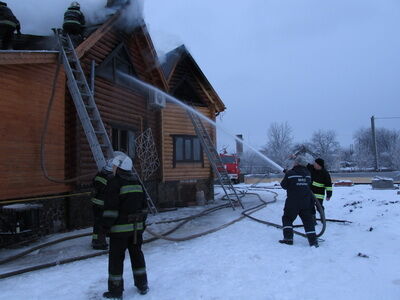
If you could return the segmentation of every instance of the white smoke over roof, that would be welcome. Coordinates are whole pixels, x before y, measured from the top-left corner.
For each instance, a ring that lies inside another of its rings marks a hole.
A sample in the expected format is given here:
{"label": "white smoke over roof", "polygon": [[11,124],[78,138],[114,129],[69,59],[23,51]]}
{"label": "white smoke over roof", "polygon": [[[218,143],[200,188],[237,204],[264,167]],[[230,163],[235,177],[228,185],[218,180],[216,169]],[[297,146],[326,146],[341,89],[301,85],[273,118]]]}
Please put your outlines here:
{"label": "white smoke over roof", "polygon": [[[64,11],[68,8],[72,1],[70,0],[4,0],[12,10],[14,14],[21,23],[21,30],[23,34],[46,35],[52,35],[51,28],[62,28]],[[80,0],[81,10],[85,16],[87,25],[93,25],[102,23],[111,15],[117,11],[113,8],[106,8],[107,0]],[[123,16],[124,26],[127,30],[138,24],[138,20],[142,20],[143,0],[131,0],[131,4],[125,10]]]}

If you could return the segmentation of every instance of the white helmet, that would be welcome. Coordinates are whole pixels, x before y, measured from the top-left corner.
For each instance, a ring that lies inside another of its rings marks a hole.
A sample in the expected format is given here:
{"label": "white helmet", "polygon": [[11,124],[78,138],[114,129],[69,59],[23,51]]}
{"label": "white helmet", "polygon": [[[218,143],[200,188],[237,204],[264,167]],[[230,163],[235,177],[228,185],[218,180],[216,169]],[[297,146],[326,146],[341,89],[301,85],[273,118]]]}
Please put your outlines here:
{"label": "white helmet", "polygon": [[126,155],[118,155],[112,160],[112,164],[117,167],[123,169],[121,170],[131,171],[133,166],[132,160]]}
{"label": "white helmet", "polygon": [[112,161],[114,159],[109,159],[106,161],[106,165],[104,167],[105,170],[111,172],[113,170],[113,166]]}
{"label": "white helmet", "polygon": [[113,154],[114,157],[121,155],[126,156],[128,155],[121,151],[114,151]]}
{"label": "white helmet", "polygon": [[75,1],[71,3],[70,7],[73,8],[78,8],[79,9],[80,8],[80,4],[77,2]]}

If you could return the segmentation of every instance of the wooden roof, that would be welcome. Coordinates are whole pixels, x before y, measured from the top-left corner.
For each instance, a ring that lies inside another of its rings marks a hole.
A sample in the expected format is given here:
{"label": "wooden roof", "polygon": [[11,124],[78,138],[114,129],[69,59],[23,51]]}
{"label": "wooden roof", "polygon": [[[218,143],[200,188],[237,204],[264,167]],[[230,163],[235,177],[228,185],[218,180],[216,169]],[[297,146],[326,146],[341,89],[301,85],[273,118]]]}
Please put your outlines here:
{"label": "wooden roof", "polygon": [[[49,50],[54,50],[54,43],[48,43],[44,44],[40,44],[44,48],[40,49],[45,51],[15,50],[11,51],[0,51],[0,64],[21,64],[44,63],[52,63],[56,62],[58,51],[46,51]],[[155,49],[146,26],[143,20],[140,20],[139,24],[131,33],[134,38],[140,39],[140,45],[144,47],[143,52],[149,53],[146,57],[146,62],[149,66],[148,72],[152,73],[152,77],[156,76],[157,80],[153,79],[153,83],[159,88],[165,91],[168,90],[168,84],[162,72]],[[76,51],[79,58],[81,58],[98,42],[111,30],[117,25],[127,4],[119,9],[116,13],[108,18],[107,21],[94,30],[90,30],[90,34],[88,36],[81,44],[77,46]],[[42,40],[47,39],[55,40],[50,37],[39,37],[35,36],[35,41],[38,39]],[[37,42],[35,42],[35,50],[37,47]],[[27,42],[24,43],[26,49]]]}
{"label": "wooden roof", "polygon": [[165,61],[162,66],[162,70],[168,84],[169,84],[178,64],[183,61],[187,59],[193,68],[195,74],[194,75],[200,86],[202,90],[207,96],[208,100],[215,105],[217,112],[223,112],[226,108],[223,102],[206,77],[195,60],[185,46],[186,45],[182,45],[167,53]]}

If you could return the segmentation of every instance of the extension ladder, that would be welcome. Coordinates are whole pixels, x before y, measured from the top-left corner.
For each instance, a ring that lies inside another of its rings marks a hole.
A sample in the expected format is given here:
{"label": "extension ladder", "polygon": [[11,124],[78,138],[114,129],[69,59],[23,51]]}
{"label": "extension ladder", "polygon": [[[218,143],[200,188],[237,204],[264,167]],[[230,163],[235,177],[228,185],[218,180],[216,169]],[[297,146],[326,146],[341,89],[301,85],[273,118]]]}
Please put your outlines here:
{"label": "extension ladder", "polygon": [[[101,170],[106,164],[106,159],[113,158],[114,154],[113,148],[96,104],[93,93],[88,84],[72,42],[68,34],[62,34],[60,30],[56,30],[63,62],[68,81],[67,84],[81,122],[92,153],[98,169]],[[145,186],[135,168],[133,167],[133,172],[137,177],[143,187],[146,197],[148,208],[154,214],[157,210]]]}
{"label": "extension ladder", "polygon": [[[207,156],[220,184],[223,189],[226,196],[229,200],[231,204],[233,209],[235,209],[234,206],[236,200],[242,208],[244,208],[242,203],[235,189],[232,184],[221,158],[218,153],[209,135],[207,130],[204,126],[199,116],[193,112],[187,110],[188,114],[193,124],[196,133]],[[234,199],[231,198],[230,195],[234,195]]]}

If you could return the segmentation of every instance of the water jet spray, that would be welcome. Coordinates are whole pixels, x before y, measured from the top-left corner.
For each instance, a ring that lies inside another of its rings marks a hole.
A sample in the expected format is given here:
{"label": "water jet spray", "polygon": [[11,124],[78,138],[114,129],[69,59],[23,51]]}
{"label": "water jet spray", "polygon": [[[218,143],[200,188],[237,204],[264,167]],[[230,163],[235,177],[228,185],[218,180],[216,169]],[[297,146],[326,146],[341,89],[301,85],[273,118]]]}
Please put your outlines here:
{"label": "water jet spray", "polygon": [[212,125],[213,127],[218,128],[231,137],[236,141],[247,146],[253,151],[261,158],[269,164],[280,172],[284,169],[279,165],[266,156],[258,150],[233,134],[215,122],[193,108],[174,97],[152,85],[142,81],[137,78],[120,71],[118,73],[143,88],[143,87],[149,90],[163,95],[169,101],[178,105],[188,111],[196,115],[206,122]]}

